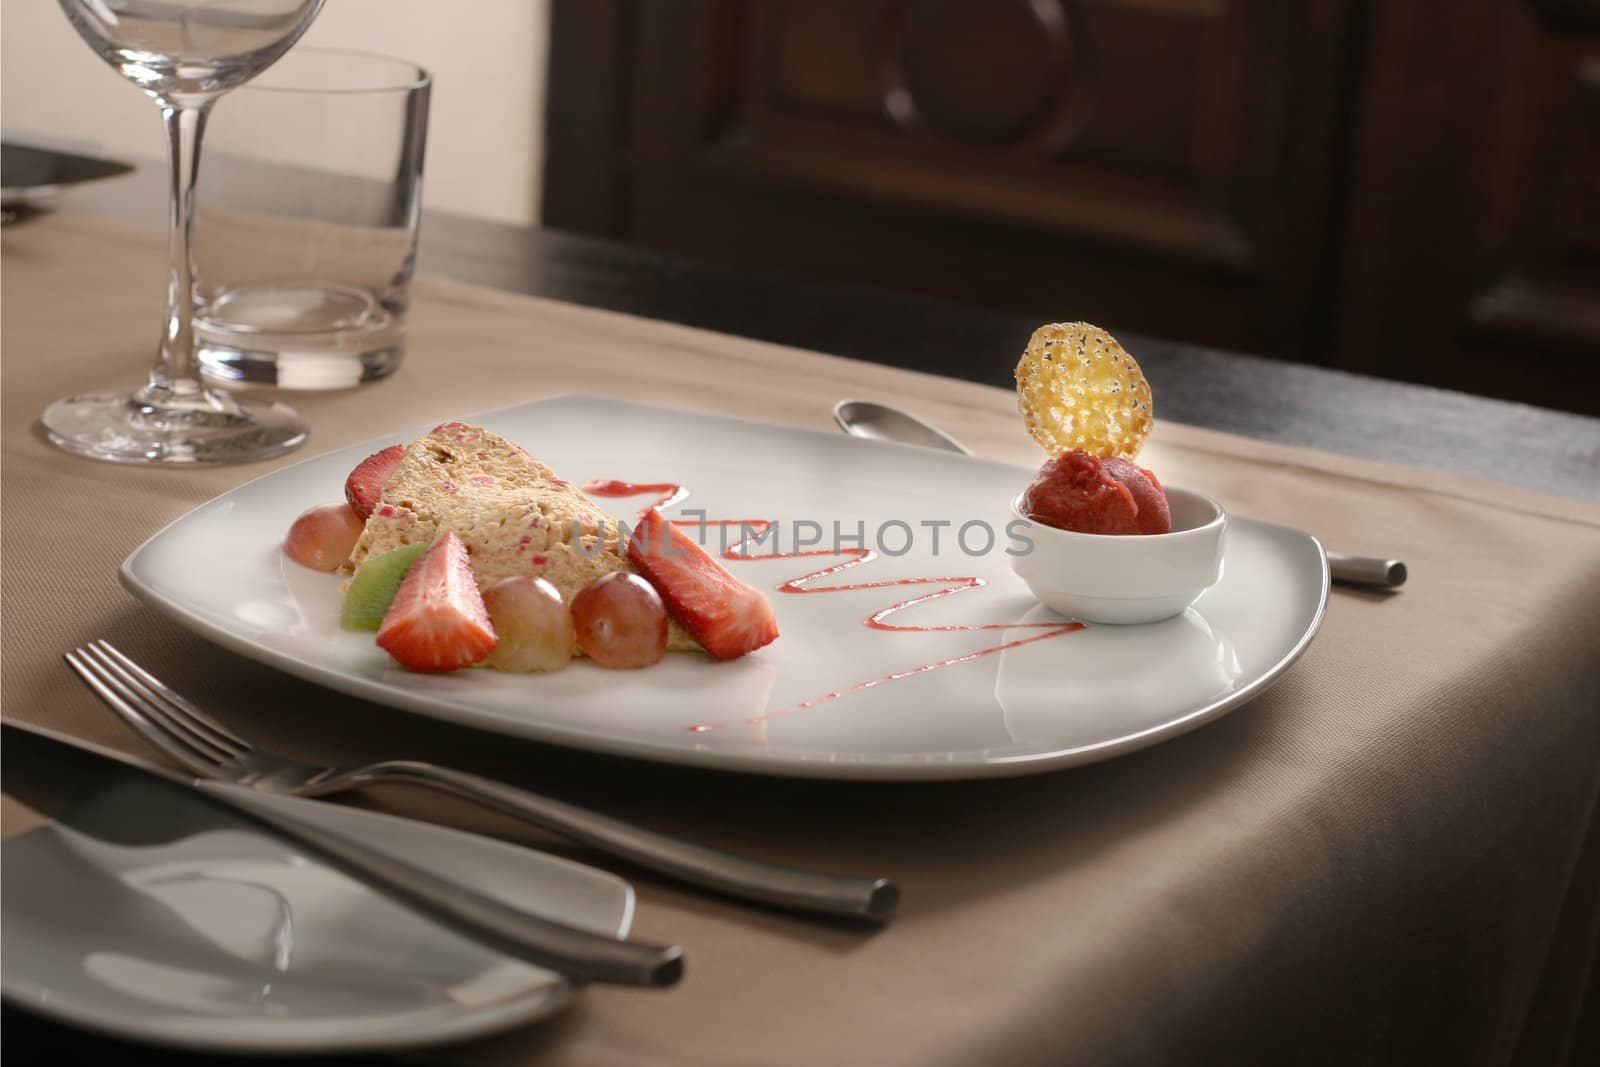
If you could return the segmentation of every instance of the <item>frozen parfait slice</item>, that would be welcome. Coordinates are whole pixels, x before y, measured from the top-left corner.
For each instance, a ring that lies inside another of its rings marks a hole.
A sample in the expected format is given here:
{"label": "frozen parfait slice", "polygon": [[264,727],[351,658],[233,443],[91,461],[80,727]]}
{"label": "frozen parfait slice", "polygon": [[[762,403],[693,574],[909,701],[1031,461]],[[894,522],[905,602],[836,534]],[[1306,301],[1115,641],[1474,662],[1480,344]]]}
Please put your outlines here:
{"label": "frozen parfait slice", "polygon": [[344,628],[377,631],[377,643],[408,669],[435,672],[479,664],[511,672],[557,671],[576,655],[613,670],[652,666],[671,650],[705,650],[718,659],[735,659],[776,639],[777,625],[767,596],[733,576],[652,507],[630,541],[595,502],[522,448],[484,428],[448,421],[408,445],[392,445],[364,459],[347,477],[344,503],[315,508],[298,518],[285,541],[285,555],[308,566],[351,574],[341,617]]}
{"label": "frozen parfait slice", "polygon": [[[531,575],[548,580],[569,606],[582,590],[608,573],[635,571],[619,541],[615,522],[592,499],[519,446],[489,430],[459,422],[447,422],[408,445],[380,487],[362,534],[351,554],[351,566],[412,543],[432,543],[446,532],[454,532],[464,544],[481,589],[514,576]],[[675,622],[668,630],[668,650],[695,650],[701,646]]]}

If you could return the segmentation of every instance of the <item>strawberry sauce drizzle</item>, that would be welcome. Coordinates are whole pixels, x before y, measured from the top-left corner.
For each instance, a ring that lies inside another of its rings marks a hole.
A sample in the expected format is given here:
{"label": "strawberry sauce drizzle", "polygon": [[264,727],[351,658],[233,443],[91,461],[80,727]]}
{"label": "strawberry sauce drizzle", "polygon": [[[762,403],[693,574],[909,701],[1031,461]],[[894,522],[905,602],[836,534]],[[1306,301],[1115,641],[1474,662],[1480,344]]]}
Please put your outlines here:
{"label": "strawberry sauce drizzle", "polygon": [[614,480],[587,482],[581,486],[582,491],[592,496],[609,497],[626,497],[655,493],[660,494],[656,501],[639,510],[639,518],[651,508],[665,509],[687,498],[689,491],[678,483],[632,483]]}
{"label": "strawberry sauce drizzle", "polygon": [[[809,583],[836,575],[877,558],[877,553],[865,547],[750,554],[744,547],[751,542],[759,543],[773,523],[766,519],[671,519],[674,525],[686,527],[733,526],[751,533],[722,551],[723,558],[757,560],[845,556],[843,561],[788,580],[777,587],[778,593],[811,594],[937,584],[940,588],[872,612],[862,622],[871,629],[894,632],[946,632],[1036,629],[1044,632],[860,682],[779,710],[741,720],[746,725],[761,724],[890,682],[967,662],[992,654],[1082,630],[1083,622],[1000,623],[928,626],[893,624],[884,621],[892,614],[987,584],[977,576],[921,577],[818,586]],[[585,483],[582,490],[596,497],[624,497],[658,493],[657,499],[640,510],[640,517],[653,508],[664,509],[686,500],[690,491],[676,483],[636,483],[610,480]],[[734,723],[706,723],[687,727],[693,733],[726,728]]]}

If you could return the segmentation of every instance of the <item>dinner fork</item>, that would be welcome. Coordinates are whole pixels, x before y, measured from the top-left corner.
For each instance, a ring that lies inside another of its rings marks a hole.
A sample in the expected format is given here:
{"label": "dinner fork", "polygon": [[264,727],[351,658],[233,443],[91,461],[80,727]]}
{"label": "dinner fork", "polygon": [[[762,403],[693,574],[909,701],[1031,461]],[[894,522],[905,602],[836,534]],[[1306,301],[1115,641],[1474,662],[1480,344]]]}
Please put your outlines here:
{"label": "dinner fork", "polygon": [[736,856],[662,835],[586,809],[475,775],[418,761],[389,760],[351,768],[307,764],[252,746],[105,641],[99,639],[66,654],[66,661],[102,700],[143,737],[198,776],[268,791],[315,798],[382,782],[421,785],[463,797],[634,864],[727,895],[798,911],[878,922],[886,921],[898,901],[899,887],[889,879],[827,874]]}

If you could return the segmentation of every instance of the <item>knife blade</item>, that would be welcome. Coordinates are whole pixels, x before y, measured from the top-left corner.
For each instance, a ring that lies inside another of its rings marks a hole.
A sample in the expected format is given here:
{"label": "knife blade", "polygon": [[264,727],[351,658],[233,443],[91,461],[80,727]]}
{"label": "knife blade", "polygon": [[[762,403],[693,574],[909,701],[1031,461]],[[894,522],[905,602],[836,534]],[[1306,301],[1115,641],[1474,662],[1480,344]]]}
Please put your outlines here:
{"label": "knife blade", "polygon": [[[608,937],[515,907],[451,877],[448,871],[434,871],[317,816],[325,805],[292,797],[265,793],[223,782],[202,780],[110,747],[90,742],[41,726],[6,719],[0,722],[6,731],[19,731],[189,788],[308,847],[341,870],[402,901],[431,918],[504,954],[562,973],[575,980],[660,988],[676,984],[685,965],[681,948]],[[417,835],[442,834],[473,838],[486,847],[514,847],[459,831],[405,820]]]}

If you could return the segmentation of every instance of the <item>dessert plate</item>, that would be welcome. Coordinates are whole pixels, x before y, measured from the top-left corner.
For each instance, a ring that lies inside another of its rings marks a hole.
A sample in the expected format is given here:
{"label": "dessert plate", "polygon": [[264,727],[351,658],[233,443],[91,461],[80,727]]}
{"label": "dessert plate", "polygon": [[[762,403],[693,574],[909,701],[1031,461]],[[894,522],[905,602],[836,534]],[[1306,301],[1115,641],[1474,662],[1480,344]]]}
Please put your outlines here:
{"label": "dessert plate", "polygon": [[[398,904],[254,822],[183,788],[131,771],[112,770],[93,795],[54,822],[0,845],[4,945],[0,990],[7,1000],[54,1019],[122,1037],[212,1052],[299,1053],[411,1048],[480,1036],[545,1017],[569,1003],[577,988],[563,975],[505,957]],[[625,937],[634,908],[632,888],[609,874],[559,858],[393,817],[316,801],[281,798],[304,806],[305,813],[362,833],[379,847],[435,856],[470,870],[484,893],[598,933]]]}
{"label": "dessert plate", "polygon": [[[944,779],[1026,774],[1103,759],[1166,739],[1209,721],[1259,694],[1308,647],[1325,611],[1329,577],[1322,547],[1306,533],[1247,519],[1229,520],[1222,579],[1180,617],[1144,626],[1075,626],[1040,606],[1010,569],[1008,552],[1025,549],[1009,528],[1009,502],[1033,471],[975,458],[727,417],[592,397],[568,395],[465,418],[518,442],[575,484],[613,479],[639,486],[680,485],[688,494],[666,514],[705,523],[692,529],[714,554],[766,529],[728,569],[770,595],[783,636],[759,652],[726,664],[683,653],[641,671],[605,671],[582,659],[549,675],[508,675],[482,669],[431,677],[403,671],[367,635],[339,629],[340,578],[310,571],[282,557],[280,539],[301,510],[341,497],[344,476],[367,454],[426,431],[419,426],[276,471],[203,505],[151,538],[125,561],[120,573],[129,590],[187,627],[235,651],[327,687],[429,716],[544,742],[658,761],[789,776],[868,779]],[[625,521],[663,494],[660,488],[598,502]]]}

